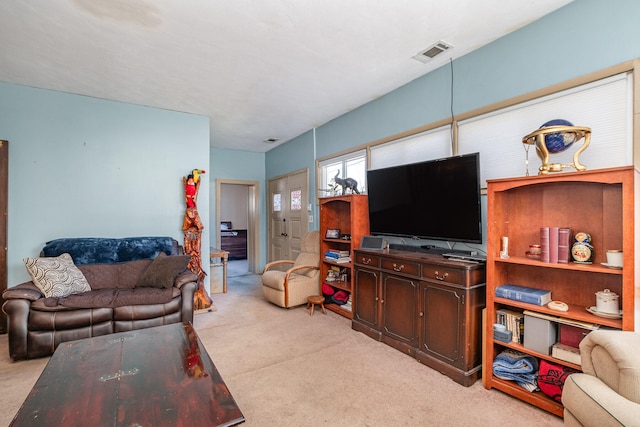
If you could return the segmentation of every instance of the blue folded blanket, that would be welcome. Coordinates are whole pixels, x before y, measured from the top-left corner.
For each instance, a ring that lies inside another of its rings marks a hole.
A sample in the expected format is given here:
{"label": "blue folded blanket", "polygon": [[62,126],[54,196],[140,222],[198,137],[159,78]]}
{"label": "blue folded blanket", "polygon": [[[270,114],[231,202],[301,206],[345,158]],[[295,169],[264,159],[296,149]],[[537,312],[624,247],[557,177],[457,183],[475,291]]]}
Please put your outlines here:
{"label": "blue folded blanket", "polygon": [[64,253],[70,253],[75,265],[98,264],[110,264],[145,259],[153,259],[161,252],[170,255],[174,254],[174,246],[175,240],[170,237],[155,237],[106,238],[62,238],[47,242],[42,250],[43,256],[58,256]]}
{"label": "blue folded blanket", "polygon": [[534,391],[538,388],[537,384],[538,364],[537,359],[524,353],[509,349],[506,349],[497,355],[493,363],[493,372],[496,377],[507,380],[512,380],[522,387],[529,391]]}

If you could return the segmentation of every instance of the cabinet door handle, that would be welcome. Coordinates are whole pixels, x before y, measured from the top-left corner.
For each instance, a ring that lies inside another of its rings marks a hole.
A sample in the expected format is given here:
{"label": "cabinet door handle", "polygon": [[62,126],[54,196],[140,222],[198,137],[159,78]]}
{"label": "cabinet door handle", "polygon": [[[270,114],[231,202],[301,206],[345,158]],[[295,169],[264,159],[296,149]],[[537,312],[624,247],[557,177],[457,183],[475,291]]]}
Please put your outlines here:
{"label": "cabinet door handle", "polygon": [[404,268],[404,265],[402,264],[398,266],[395,262],[393,265],[393,270],[397,272],[401,272]]}
{"label": "cabinet door handle", "polygon": [[448,273],[446,271],[443,276],[439,276],[439,272],[437,271],[435,271],[435,278],[438,280],[443,281],[448,277]]}
{"label": "cabinet door handle", "polygon": [[369,265],[371,262],[371,258],[366,258],[368,259],[362,258],[362,263],[366,265]]}
{"label": "cabinet door handle", "polygon": [[424,312],[420,312],[419,315],[421,317],[425,316],[424,315]]}

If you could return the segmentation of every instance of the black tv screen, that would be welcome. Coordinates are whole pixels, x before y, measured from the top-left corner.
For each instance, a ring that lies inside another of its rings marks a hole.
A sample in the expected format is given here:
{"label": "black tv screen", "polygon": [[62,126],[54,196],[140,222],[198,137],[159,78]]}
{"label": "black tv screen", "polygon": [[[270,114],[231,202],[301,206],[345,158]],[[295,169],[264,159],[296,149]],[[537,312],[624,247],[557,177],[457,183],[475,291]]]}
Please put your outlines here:
{"label": "black tv screen", "polygon": [[369,210],[370,228],[371,234],[474,243],[482,243],[481,205],[480,198],[479,153],[473,153],[434,160],[367,171],[367,187]]}

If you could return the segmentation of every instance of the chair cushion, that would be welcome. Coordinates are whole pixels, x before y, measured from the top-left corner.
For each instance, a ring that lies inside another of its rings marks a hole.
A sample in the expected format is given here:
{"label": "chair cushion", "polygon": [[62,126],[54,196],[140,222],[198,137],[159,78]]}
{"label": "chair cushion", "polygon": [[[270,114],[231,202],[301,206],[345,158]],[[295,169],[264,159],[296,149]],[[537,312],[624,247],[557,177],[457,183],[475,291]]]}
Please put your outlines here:
{"label": "chair cushion", "polygon": [[[569,376],[566,381],[562,396],[562,402],[565,408],[565,415],[568,411],[572,415],[565,418],[565,422],[578,420],[581,425],[606,426],[636,425],[640,415],[640,405],[622,397],[597,378],[588,374],[577,373]],[[576,425],[574,421],[571,425]]]}
{"label": "chair cushion", "polygon": [[[294,267],[303,266],[308,265],[317,267],[319,264],[319,258],[318,254],[302,252],[298,256],[294,264]],[[313,276],[316,270],[312,269],[302,269],[296,271],[295,274],[305,275],[309,277]]]}
{"label": "chair cushion", "polygon": [[90,286],[82,272],[74,265],[72,257],[68,253],[64,253],[56,257],[28,258],[24,258],[23,261],[30,276],[33,282],[42,292],[47,297],[62,297],[77,293],[92,291]]}
{"label": "chair cushion", "polygon": [[59,298],[46,298],[43,304],[47,307],[54,307],[61,306],[69,308],[94,308],[107,307],[112,308],[124,306],[141,305],[164,304],[170,302],[173,298],[181,296],[179,289],[159,288],[136,288],[134,289],[105,289],[78,294],[71,295]]}
{"label": "chair cushion", "polygon": [[263,285],[276,290],[284,291],[284,280],[286,273],[282,271],[276,270],[268,270],[262,274],[262,281]]}
{"label": "chair cushion", "polygon": [[138,283],[138,287],[168,288],[172,288],[176,277],[186,270],[188,264],[191,258],[191,255],[173,256],[167,256],[161,252],[152,262],[141,277]]}
{"label": "chair cushion", "polygon": [[306,233],[302,236],[301,245],[301,252],[305,253],[312,253],[319,254],[319,230],[314,230]]}

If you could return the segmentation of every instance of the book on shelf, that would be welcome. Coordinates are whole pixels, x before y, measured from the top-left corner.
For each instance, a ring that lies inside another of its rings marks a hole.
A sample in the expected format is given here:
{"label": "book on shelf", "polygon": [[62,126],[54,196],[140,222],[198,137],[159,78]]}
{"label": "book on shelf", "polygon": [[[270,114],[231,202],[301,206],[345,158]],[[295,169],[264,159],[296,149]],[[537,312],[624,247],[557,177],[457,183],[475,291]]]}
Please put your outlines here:
{"label": "book on shelf", "polygon": [[495,293],[496,297],[500,297],[541,306],[545,305],[551,301],[551,291],[512,284],[504,284],[496,288]]}
{"label": "book on shelf", "polygon": [[350,252],[351,251],[347,250],[329,249],[325,254],[330,256],[341,257],[348,257],[350,256]]}
{"label": "book on shelf", "polygon": [[341,257],[337,258],[326,256],[324,257],[325,261],[329,261],[328,262],[341,264],[346,263],[350,263],[351,261],[351,257]]}
{"label": "book on shelf", "polygon": [[549,244],[550,236],[550,227],[540,227],[540,234],[541,256],[541,261],[546,263],[550,262]]}
{"label": "book on shelf", "polygon": [[524,310],[524,314],[548,320],[555,322],[574,326],[589,330],[596,330],[601,329],[601,326],[597,324],[578,320],[570,318],[556,316],[548,314],[533,311],[529,310]]}
{"label": "book on shelf", "polygon": [[564,227],[540,227],[540,234],[541,256],[541,262],[552,263],[561,263],[565,264],[569,262],[570,255],[571,233],[570,228]]}
{"label": "book on shelf", "polygon": [[570,228],[563,227],[559,228],[558,247],[558,263],[568,264],[570,258],[571,242],[571,232]]}
{"label": "book on shelf", "polygon": [[558,342],[552,346],[552,355],[554,358],[579,365],[581,365],[581,357],[579,348],[574,347]]}
{"label": "book on shelf", "polygon": [[504,325],[508,331],[512,333],[511,341],[515,343],[523,343],[524,335],[524,313],[506,309],[498,309],[496,312],[496,323]]}
{"label": "book on shelf", "polygon": [[558,245],[559,227],[549,227],[549,263],[558,263]]}

